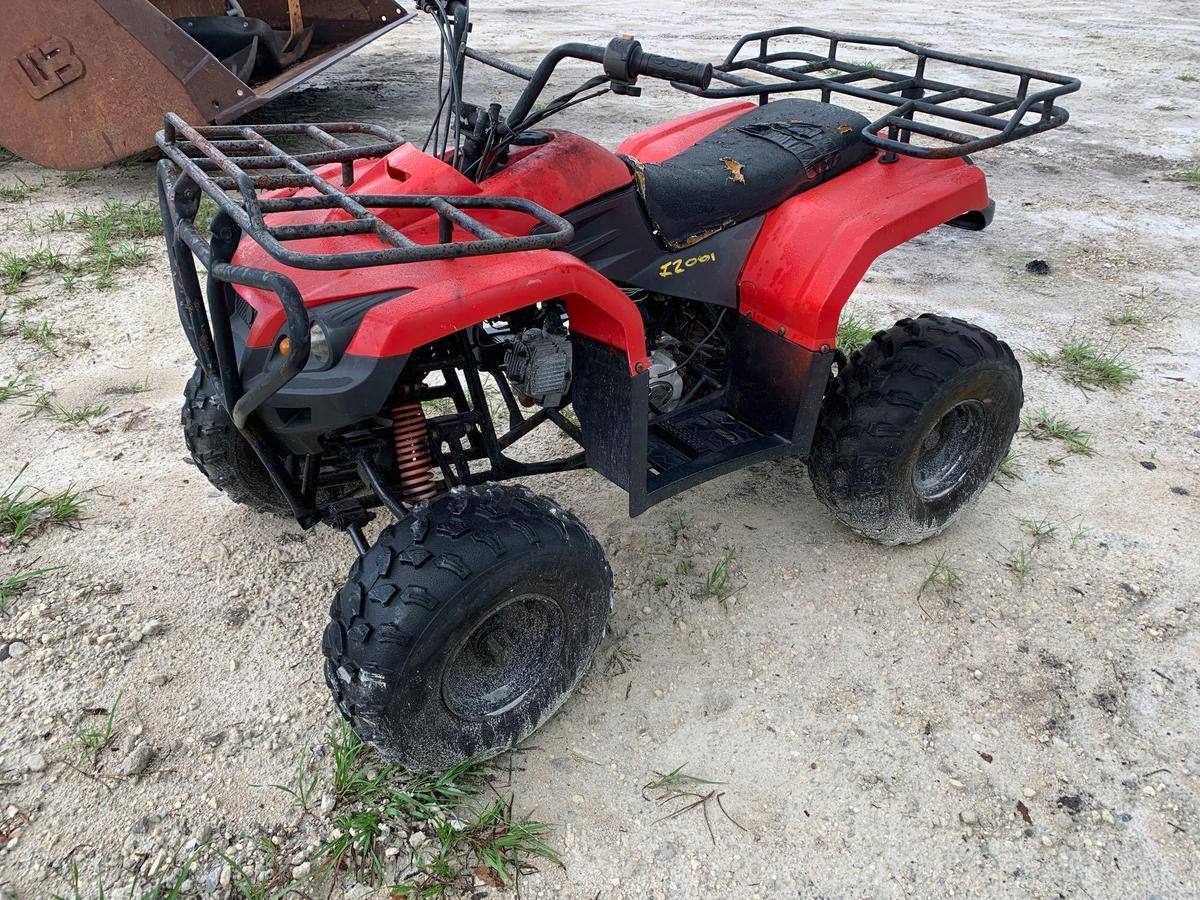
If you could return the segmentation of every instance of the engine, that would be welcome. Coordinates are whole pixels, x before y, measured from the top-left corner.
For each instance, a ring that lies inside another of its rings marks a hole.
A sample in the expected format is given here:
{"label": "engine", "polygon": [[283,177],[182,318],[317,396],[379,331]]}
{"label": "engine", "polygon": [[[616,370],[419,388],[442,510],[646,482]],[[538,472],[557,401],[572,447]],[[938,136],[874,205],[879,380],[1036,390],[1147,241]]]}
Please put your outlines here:
{"label": "engine", "polygon": [[655,413],[662,413],[671,411],[678,405],[683,393],[684,384],[676,359],[662,349],[655,349],[650,355],[648,398],[651,411]]}
{"label": "engine", "polygon": [[570,341],[566,334],[550,332],[542,328],[528,328],[513,340],[505,356],[505,366],[508,377],[518,396],[546,407],[559,407],[570,388],[572,373],[572,361]]}

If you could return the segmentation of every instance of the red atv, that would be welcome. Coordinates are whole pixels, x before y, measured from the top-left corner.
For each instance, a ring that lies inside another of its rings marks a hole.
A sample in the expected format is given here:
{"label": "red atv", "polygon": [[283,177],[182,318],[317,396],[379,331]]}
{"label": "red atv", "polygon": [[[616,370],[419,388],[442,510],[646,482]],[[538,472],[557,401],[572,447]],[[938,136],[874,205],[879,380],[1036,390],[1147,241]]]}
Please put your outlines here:
{"label": "red atv", "polygon": [[[912,543],[939,532],[986,486],[1011,442],[1022,402],[1022,373],[1008,346],[977,326],[935,314],[900,321],[847,359],[835,346],[840,311],[874,257],[940,224],[981,230],[994,214],[983,175],[966,154],[1056,127],[1068,119],[1054,99],[1080,87],[1072,78],[925,49],[905,42],[792,27],[746,35],[719,66],[654,56],[630,39],[557,46],[532,72],[467,47],[467,4],[436,0],[422,4],[438,23],[443,53],[441,106],[422,149],[370,124],[192,127],[171,115],[161,133],[160,200],[181,322],[199,362],[182,410],[186,439],[197,466],[234,501],[347,530],[358,552],[325,631],[326,678],[342,715],[388,758],[422,770],[512,749],[552,714],[580,680],[603,634],[612,603],[612,575],[599,544],[570,511],[506,480],[591,467],[628,492],[632,515],[703,481],[768,458],[797,455],[808,463],[815,492],[848,528],[885,544]],[[637,96],[639,77],[656,77],[699,97],[728,99],[630,137],[613,153],[573,133],[538,128],[555,113],[606,92]],[[460,90],[467,57],[527,81],[511,110],[465,103]],[[515,459],[509,449],[549,422],[580,449],[559,458]],[[572,91],[538,104],[552,73],[567,59],[587,61],[595,74]],[[845,60],[846,46],[906,59],[905,72]],[[379,506],[396,518],[370,544],[363,529]],[[217,203],[207,236],[195,224],[203,195]],[[944,80],[1003,80],[1009,91]],[[831,100],[879,111],[874,121]],[[196,259],[207,273],[202,295]]]}

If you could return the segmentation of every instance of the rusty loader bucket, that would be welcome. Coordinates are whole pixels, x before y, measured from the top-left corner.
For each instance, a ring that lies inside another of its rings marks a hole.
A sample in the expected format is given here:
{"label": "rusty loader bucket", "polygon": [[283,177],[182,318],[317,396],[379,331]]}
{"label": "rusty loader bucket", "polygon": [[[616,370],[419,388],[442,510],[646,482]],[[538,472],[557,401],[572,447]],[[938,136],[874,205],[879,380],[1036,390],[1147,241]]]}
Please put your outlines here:
{"label": "rusty loader bucket", "polygon": [[378,0],[6,0],[0,38],[0,95],[5,101],[0,118],[0,145],[35,163],[56,169],[79,170],[106,164],[151,147],[167,111],[177,112],[193,124],[222,123],[234,119],[291,89],[304,80],[414,16],[396,3]]}

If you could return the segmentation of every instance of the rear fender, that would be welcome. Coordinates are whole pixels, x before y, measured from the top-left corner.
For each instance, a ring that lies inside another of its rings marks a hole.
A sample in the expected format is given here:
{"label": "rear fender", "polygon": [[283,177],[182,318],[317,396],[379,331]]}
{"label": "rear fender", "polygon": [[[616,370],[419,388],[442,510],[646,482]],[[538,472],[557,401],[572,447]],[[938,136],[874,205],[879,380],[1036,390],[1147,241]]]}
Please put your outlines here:
{"label": "rear fender", "polygon": [[926,160],[903,157],[892,163],[866,162],[826,183],[789,199],[767,215],[738,280],[742,313],[759,324],[813,351],[834,348],[840,312],[872,262],[884,253],[922,233],[966,213],[987,209],[989,202],[985,177],[979,168],[962,159]]}
{"label": "rear fender", "polygon": [[621,350],[627,359],[631,375],[648,368],[643,320],[634,303],[614,284],[571,255],[556,251],[532,251],[486,257],[464,258],[442,262],[446,277],[430,281],[410,292],[369,309],[347,349],[348,354],[370,357],[398,356],[470,326],[532,304],[557,299],[565,301],[572,331]]}

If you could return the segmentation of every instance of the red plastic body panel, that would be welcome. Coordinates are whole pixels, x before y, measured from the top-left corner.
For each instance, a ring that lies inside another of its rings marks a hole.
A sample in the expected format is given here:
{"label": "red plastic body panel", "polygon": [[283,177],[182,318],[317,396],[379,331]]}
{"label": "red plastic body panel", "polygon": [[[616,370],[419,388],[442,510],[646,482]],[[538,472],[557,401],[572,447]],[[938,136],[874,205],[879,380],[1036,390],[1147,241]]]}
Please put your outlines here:
{"label": "red plastic body panel", "polygon": [[569,253],[541,250],[412,265],[430,276],[423,287],[369,309],[346,352],[375,358],[403,354],[475,323],[533,303],[559,298],[566,302],[572,330],[627,351],[631,374],[647,366],[643,320],[637,307],[613,283]]}
{"label": "red plastic body panel", "polygon": [[[589,311],[577,290],[572,324],[591,329],[594,337],[623,335],[636,308],[613,284],[568,255],[539,251],[335,271],[296,269],[278,263],[251,239],[244,238],[234,256],[234,263],[281,272],[293,280],[309,308],[348,298],[400,290],[414,291],[386,305],[398,307],[382,318],[369,317],[349,352],[404,353],[436,337],[477,323],[481,320],[555,295],[544,292],[548,278],[561,286],[587,285],[591,301],[607,311]],[[611,152],[586,139],[568,132],[554,132],[548,144],[520,149],[505,170],[477,185],[442,161],[406,143],[381,160],[358,163],[352,192],[362,194],[514,195],[529,198],[553,212],[562,213],[631,182],[630,169]],[[274,294],[241,287],[239,292],[257,313],[246,344],[251,347],[268,347],[274,342],[285,317]],[[424,209],[376,210],[382,218],[419,243],[437,243],[437,216]],[[325,253],[383,248],[373,234],[293,242],[296,248]],[[528,234],[537,221],[519,212],[481,209],[473,215],[498,233]],[[402,308],[403,330],[412,340],[395,334],[365,335],[367,324],[391,320]],[[312,212],[271,215],[271,224],[287,224],[290,216],[306,222],[320,221]],[[642,360],[644,341],[632,343],[634,362]],[[338,165],[321,173],[332,180],[340,178]],[[443,299],[441,307],[420,301],[433,295]],[[455,239],[467,240],[471,237],[456,230]],[[509,299],[498,307],[495,300],[500,294]],[[629,309],[621,312],[610,308],[616,304]],[[346,214],[330,211],[325,218]]]}
{"label": "red plastic body panel", "polygon": [[984,209],[989,202],[985,176],[979,168],[960,159],[924,160],[901,156],[896,162],[884,164],[874,159],[788,200],[766,215],[761,231],[743,267],[739,281],[740,313],[810,350],[833,348],[841,310],[872,262],[886,251],[966,212]]}
{"label": "red plastic body panel", "polygon": [[737,101],[704,109],[663,123],[628,137],[617,149],[618,154],[627,155],[645,163],[659,163],[690,147],[706,136],[716,131],[733,119],[755,108],[754,102]]}
{"label": "red plastic body panel", "polygon": [[[964,160],[924,160],[903,157],[888,165],[872,160],[786,201],[769,213],[739,277],[740,313],[808,349],[819,350],[834,347],[840,311],[874,259],[888,250],[962,214],[988,206],[984,173]],[[549,250],[327,272],[282,267],[250,240],[243,240],[234,263],[280,271],[292,278],[309,307],[358,296],[396,291],[409,292],[368,311],[347,352],[375,357],[403,354],[468,326],[530,304],[558,297],[565,299],[574,330],[626,351],[632,373],[646,364],[643,323],[636,307],[613,283],[571,255]],[[579,135],[555,131],[549,144],[517,150],[505,170],[477,185],[440,160],[405,144],[381,160],[356,164],[355,194],[490,194],[524,196],[559,214],[631,182],[631,172],[617,156]],[[700,110],[628,137],[618,151],[648,163],[670,158],[752,108],[754,103],[737,102]],[[276,338],[285,316],[273,294],[242,287],[239,291],[258,313],[247,340],[250,347],[269,347]],[[382,218],[420,243],[437,241],[437,217],[420,210],[381,210]],[[477,211],[478,219],[500,233],[529,234],[534,220],[516,211]],[[324,252],[380,248],[374,235],[342,237]],[[321,240],[300,242],[321,253]],[[327,177],[337,179],[338,167],[331,166]]]}

